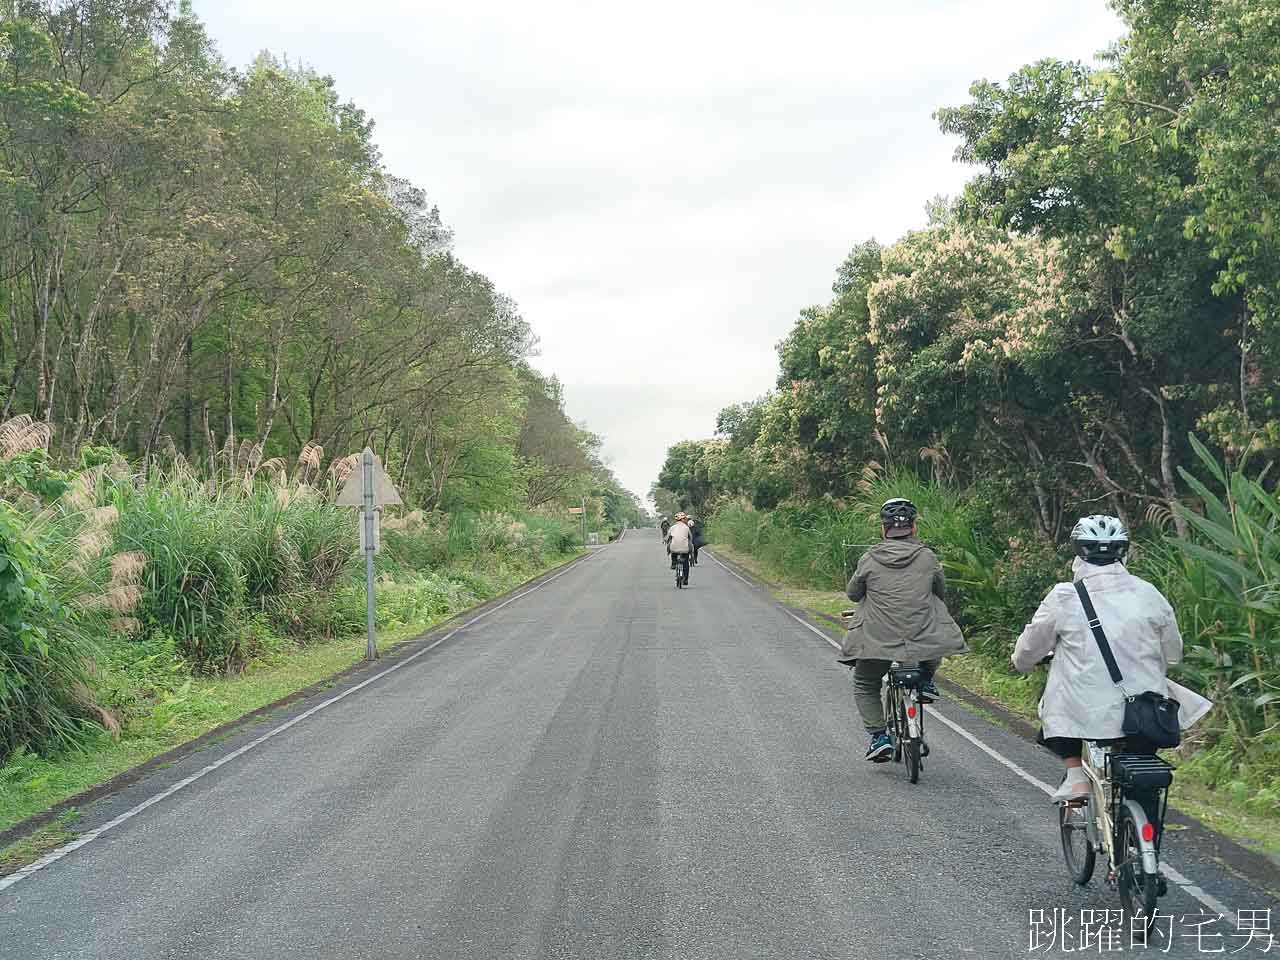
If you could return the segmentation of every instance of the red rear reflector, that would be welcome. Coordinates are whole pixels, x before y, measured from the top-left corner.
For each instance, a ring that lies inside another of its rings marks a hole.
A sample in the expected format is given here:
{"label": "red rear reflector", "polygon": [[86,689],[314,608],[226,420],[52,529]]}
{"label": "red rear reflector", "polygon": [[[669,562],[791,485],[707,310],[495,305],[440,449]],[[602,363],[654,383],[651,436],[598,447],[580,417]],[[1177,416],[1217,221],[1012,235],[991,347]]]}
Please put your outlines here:
{"label": "red rear reflector", "polygon": [[909,718],[914,718],[916,715],[916,708],[913,706],[908,706],[907,713]]}
{"label": "red rear reflector", "polygon": [[1154,826],[1149,823],[1142,825],[1141,832],[1142,839],[1147,842],[1152,842],[1155,834]]}

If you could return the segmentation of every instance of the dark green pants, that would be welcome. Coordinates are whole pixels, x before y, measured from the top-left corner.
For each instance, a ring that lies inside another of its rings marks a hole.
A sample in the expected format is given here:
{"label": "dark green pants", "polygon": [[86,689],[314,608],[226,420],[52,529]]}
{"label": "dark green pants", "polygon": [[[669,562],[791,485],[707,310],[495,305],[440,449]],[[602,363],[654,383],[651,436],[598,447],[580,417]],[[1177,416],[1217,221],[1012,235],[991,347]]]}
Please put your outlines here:
{"label": "dark green pants", "polygon": [[[892,662],[888,660],[870,659],[858,659],[853,671],[854,699],[868,734],[876,734],[885,730],[886,722],[881,695],[882,681]],[[931,679],[942,661],[938,660],[921,661],[919,665],[927,680]]]}

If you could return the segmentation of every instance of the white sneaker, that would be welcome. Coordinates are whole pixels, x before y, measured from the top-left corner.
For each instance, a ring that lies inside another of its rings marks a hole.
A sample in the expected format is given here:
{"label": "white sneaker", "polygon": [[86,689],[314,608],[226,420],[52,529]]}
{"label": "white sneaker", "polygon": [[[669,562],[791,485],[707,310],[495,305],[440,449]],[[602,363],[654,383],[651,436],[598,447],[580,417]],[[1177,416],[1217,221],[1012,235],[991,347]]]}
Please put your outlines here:
{"label": "white sneaker", "polygon": [[1088,776],[1082,767],[1072,767],[1067,770],[1066,776],[1051,798],[1052,803],[1068,803],[1073,801],[1086,799],[1090,793]]}

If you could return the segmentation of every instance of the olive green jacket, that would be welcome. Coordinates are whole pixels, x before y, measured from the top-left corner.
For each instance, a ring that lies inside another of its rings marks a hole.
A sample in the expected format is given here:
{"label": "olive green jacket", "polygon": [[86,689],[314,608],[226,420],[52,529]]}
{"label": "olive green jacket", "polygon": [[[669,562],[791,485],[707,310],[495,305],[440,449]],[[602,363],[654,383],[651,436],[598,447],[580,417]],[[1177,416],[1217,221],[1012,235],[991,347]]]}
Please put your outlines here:
{"label": "olive green jacket", "polygon": [[936,555],[916,537],[884,539],[864,554],[847,589],[848,596],[859,604],[851,620],[840,654],[840,660],[875,659],[914,662],[965,652],[967,648],[960,630],[945,606],[945,577]]}

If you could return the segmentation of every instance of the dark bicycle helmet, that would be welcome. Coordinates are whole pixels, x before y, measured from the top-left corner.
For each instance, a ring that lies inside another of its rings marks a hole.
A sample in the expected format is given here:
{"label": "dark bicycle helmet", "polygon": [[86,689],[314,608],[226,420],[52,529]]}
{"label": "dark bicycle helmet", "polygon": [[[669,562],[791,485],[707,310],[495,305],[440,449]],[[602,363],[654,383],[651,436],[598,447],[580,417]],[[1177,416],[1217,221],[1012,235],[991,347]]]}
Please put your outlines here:
{"label": "dark bicycle helmet", "polygon": [[904,498],[893,498],[886,501],[881,507],[880,516],[882,525],[890,536],[902,536],[909,533],[915,522],[918,514],[916,506],[910,501]]}
{"label": "dark bicycle helmet", "polygon": [[1129,534],[1123,523],[1118,518],[1104,515],[1092,515],[1080,519],[1072,530],[1071,538],[1076,554],[1089,563],[1096,565],[1106,565],[1123,559],[1129,546]]}

